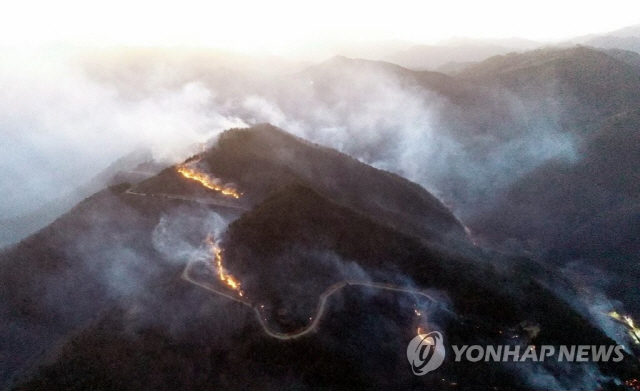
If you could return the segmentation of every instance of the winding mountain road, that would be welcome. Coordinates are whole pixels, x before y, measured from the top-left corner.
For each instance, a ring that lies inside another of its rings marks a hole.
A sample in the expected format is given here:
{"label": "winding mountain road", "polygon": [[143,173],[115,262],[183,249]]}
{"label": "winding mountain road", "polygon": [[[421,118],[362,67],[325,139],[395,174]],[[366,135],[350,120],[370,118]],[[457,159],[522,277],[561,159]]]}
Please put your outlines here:
{"label": "winding mountain road", "polygon": [[[391,284],[365,281],[346,280],[333,284],[328,288],[319,296],[319,300],[315,316],[310,317],[311,323],[300,329],[287,333],[283,333],[274,331],[269,327],[267,319],[261,311],[262,305],[257,305],[247,300],[246,298],[227,293],[218,289],[214,285],[207,283],[198,281],[192,278],[190,274],[195,263],[198,263],[192,261],[187,264],[181,276],[184,280],[218,295],[242,304],[252,309],[254,312],[258,321],[266,335],[281,340],[290,340],[302,337],[317,330],[319,324],[326,310],[326,303],[329,297],[345,287],[354,286],[362,286],[377,289],[401,292],[424,297],[435,303],[437,302],[433,297],[419,290],[409,289],[405,287]],[[160,193],[148,194],[135,192],[132,187],[125,191],[126,194],[140,196],[159,197],[235,209],[245,211],[250,210],[244,207],[216,200],[209,200],[189,197],[185,196]]]}
{"label": "winding mountain road", "polygon": [[401,292],[424,297],[433,302],[438,303],[435,299],[423,291],[411,289],[391,284],[351,280],[346,280],[333,284],[328,288],[319,296],[319,300],[315,315],[311,318],[312,322],[303,328],[287,333],[274,332],[269,326],[266,318],[259,309],[263,307],[255,304],[242,297],[238,297],[224,292],[218,289],[213,285],[195,280],[190,275],[191,269],[196,262],[190,262],[185,268],[182,274],[182,278],[187,281],[216,294],[226,298],[240,303],[253,309],[257,319],[263,330],[269,336],[281,340],[291,340],[301,337],[317,330],[319,324],[326,310],[326,303],[329,297],[345,287],[354,286],[362,286],[377,289]]}
{"label": "winding mountain road", "polygon": [[248,211],[249,209],[245,207],[229,203],[223,201],[206,199],[196,198],[185,196],[168,194],[164,193],[152,193],[154,194],[139,193],[132,190],[134,188],[130,188],[125,191],[125,194],[137,195],[138,196],[158,197],[185,201],[228,208],[244,211]]}

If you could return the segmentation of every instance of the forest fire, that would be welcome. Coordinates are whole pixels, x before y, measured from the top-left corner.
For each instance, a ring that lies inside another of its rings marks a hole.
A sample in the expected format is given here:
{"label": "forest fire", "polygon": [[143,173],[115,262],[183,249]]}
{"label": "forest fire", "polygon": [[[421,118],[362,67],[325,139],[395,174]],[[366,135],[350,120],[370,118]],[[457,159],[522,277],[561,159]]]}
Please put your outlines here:
{"label": "forest fire", "polygon": [[236,189],[219,184],[217,180],[212,178],[208,175],[191,168],[184,165],[180,165],[177,167],[177,171],[186,178],[197,181],[203,186],[209,189],[222,193],[223,195],[232,197],[238,199],[242,195],[235,190]]}
{"label": "forest fire", "polygon": [[215,266],[216,266],[219,279],[229,287],[238,293],[238,295],[242,297],[244,294],[240,287],[240,282],[238,281],[231,275],[226,271],[222,263],[223,259],[222,255],[222,251],[219,246],[215,244],[211,236],[208,236],[206,240],[209,250],[213,257],[215,261]]}
{"label": "forest fire", "polygon": [[635,325],[634,320],[630,316],[626,315],[621,315],[616,311],[612,311],[607,314],[611,317],[621,323],[627,327],[629,336],[630,336],[635,344],[640,344],[640,328]]}
{"label": "forest fire", "polygon": [[626,386],[634,390],[640,390],[640,380],[634,378],[634,379],[629,380],[625,381],[625,386]]}
{"label": "forest fire", "polygon": [[421,311],[416,308],[414,308],[414,313],[417,319],[417,322],[419,326],[417,328],[417,335],[419,335],[423,333],[424,325],[422,322],[423,321],[422,316],[423,315]]}

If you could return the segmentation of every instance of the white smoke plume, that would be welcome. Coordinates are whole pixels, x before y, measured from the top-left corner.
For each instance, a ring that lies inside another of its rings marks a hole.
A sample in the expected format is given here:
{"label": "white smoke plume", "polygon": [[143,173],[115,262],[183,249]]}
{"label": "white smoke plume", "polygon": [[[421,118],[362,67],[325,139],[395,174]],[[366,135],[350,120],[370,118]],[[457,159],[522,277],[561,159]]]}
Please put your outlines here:
{"label": "white smoke plume", "polygon": [[204,209],[202,213],[196,214],[193,210],[179,209],[174,211],[169,215],[164,215],[152,233],[153,246],[163,255],[164,259],[177,264],[185,264],[192,260],[197,253],[202,251],[201,241],[210,234],[215,240],[219,240],[226,229],[229,223],[227,219],[216,213]]}
{"label": "white smoke plume", "polygon": [[89,66],[75,57],[53,53],[38,57],[38,65],[17,54],[0,72],[0,141],[9,147],[1,160],[4,174],[0,179],[0,188],[6,196],[0,210],[0,216],[7,218],[29,211],[76,188],[117,158],[139,146],[152,147],[156,158],[174,162],[188,155],[188,146],[206,141],[224,129],[268,122],[313,142],[335,148],[367,163],[396,173],[418,183],[438,196],[463,220],[521,176],[551,159],[576,159],[575,140],[557,126],[557,113],[548,110],[544,118],[537,118],[526,100],[500,91],[489,91],[487,99],[497,106],[504,105],[505,116],[520,119],[520,129],[504,136],[504,129],[488,133],[474,133],[473,126],[465,122],[476,114],[464,114],[464,108],[406,76],[403,69],[383,64],[353,63],[346,59],[337,58],[305,71],[283,76],[278,68],[247,72],[241,69],[230,70],[215,64],[139,59],[114,64],[105,60],[104,69],[100,68],[100,57]]}
{"label": "white smoke plume", "polygon": [[7,57],[0,68],[0,141],[4,152],[0,161],[3,173],[0,179],[0,190],[3,194],[3,202],[0,206],[0,217],[7,218],[26,212],[67,193],[88,180],[118,158],[138,147],[150,147],[158,160],[174,161],[185,156],[185,148],[192,144],[204,142],[218,132],[227,128],[246,125],[240,119],[221,115],[214,109],[212,92],[199,82],[185,83],[176,90],[165,89],[138,100],[132,100],[125,97],[113,86],[102,84],[88,78],[80,67],[65,57],[47,56],[27,56],[14,53]]}

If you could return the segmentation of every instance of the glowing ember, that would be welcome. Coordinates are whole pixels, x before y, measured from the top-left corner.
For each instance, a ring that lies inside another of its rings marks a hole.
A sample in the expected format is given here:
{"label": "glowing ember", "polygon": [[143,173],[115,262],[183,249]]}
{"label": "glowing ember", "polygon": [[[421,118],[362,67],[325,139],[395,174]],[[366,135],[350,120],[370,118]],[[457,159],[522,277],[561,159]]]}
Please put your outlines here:
{"label": "glowing ember", "polygon": [[625,381],[625,384],[626,386],[635,390],[640,390],[640,381],[637,379],[633,379]]}
{"label": "glowing ember", "polygon": [[607,314],[612,318],[623,324],[627,327],[629,336],[630,336],[635,344],[640,344],[640,329],[635,325],[634,321],[630,316],[626,315],[621,315],[616,311],[612,311]]}
{"label": "glowing ember", "polygon": [[470,228],[463,224],[464,230],[467,237],[475,246],[478,246],[478,242],[476,238],[474,236]]}
{"label": "glowing ember", "polygon": [[186,178],[197,181],[202,185],[207,188],[221,193],[226,196],[230,196],[237,199],[241,196],[235,189],[219,184],[217,180],[212,178],[208,175],[198,171],[194,169],[180,164],[177,168],[178,172]]}
{"label": "glowing ember", "polygon": [[212,254],[214,258],[218,274],[219,279],[229,287],[237,292],[239,296],[243,296],[244,294],[240,287],[240,283],[232,275],[228,274],[222,263],[223,259],[222,255],[222,251],[218,245],[213,242],[211,236],[208,236],[206,241]]}

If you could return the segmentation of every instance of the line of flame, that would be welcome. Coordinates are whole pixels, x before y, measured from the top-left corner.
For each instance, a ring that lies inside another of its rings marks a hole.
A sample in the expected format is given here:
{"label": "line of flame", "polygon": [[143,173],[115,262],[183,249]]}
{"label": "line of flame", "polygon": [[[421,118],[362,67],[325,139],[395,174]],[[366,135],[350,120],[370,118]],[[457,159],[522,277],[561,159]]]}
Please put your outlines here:
{"label": "line of flame", "polygon": [[612,311],[608,313],[610,317],[624,324],[628,329],[628,333],[630,337],[631,337],[635,344],[640,344],[640,328],[635,325],[634,320],[630,316],[626,315],[621,315],[616,311]]}
{"label": "line of flame", "polygon": [[208,236],[206,240],[207,244],[215,262],[215,264],[219,279],[229,287],[238,293],[239,296],[243,296],[244,294],[240,287],[240,282],[227,272],[223,265],[223,261],[222,250],[213,240],[211,236]]}
{"label": "line of flame", "polygon": [[221,193],[226,196],[230,196],[237,199],[240,198],[240,194],[235,189],[221,185],[217,183],[213,180],[206,174],[196,171],[196,170],[180,164],[177,168],[177,171],[186,178],[197,181],[203,186],[207,188]]}

